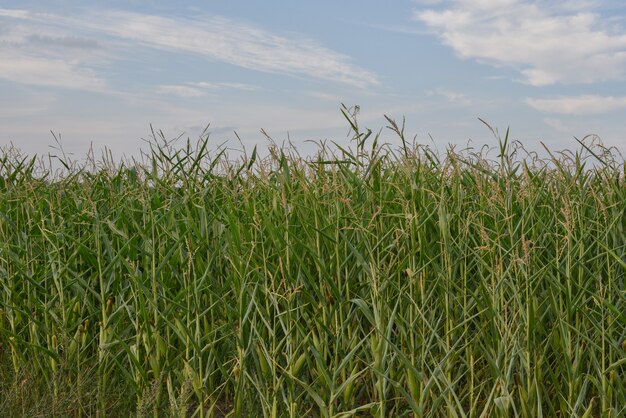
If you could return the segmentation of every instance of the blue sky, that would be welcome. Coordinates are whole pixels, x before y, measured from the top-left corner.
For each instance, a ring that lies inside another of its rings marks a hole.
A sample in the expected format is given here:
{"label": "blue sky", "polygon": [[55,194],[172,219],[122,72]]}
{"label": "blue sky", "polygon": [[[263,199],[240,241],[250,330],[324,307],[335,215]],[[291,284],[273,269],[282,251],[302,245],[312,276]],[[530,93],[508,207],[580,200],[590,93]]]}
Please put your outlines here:
{"label": "blue sky", "polygon": [[[3,1],[0,12],[0,147],[12,143],[28,153],[48,153],[54,140],[50,131],[61,135],[64,149],[81,157],[91,145],[97,152],[107,146],[116,155],[135,155],[149,135],[150,124],[170,137],[196,137],[208,123],[214,144],[234,140],[236,131],[246,146],[264,142],[261,127],[279,143],[288,138],[306,153],[311,147],[309,142],[327,139],[347,144],[347,126],[339,110],[340,103],[360,106],[360,124],[376,130],[387,125],[383,114],[399,120],[406,116],[408,134],[437,147],[493,144],[493,137],[477,118],[481,117],[502,132],[510,126],[513,138],[538,151],[540,141],[555,149],[576,147],[574,138],[597,133],[606,145],[626,150],[626,5],[621,1],[572,0],[567,2],[502,0],[340,1],[291,2],[287,1],[79,1]],[[389,131],[383,137],[391,143],[395,140]]]}

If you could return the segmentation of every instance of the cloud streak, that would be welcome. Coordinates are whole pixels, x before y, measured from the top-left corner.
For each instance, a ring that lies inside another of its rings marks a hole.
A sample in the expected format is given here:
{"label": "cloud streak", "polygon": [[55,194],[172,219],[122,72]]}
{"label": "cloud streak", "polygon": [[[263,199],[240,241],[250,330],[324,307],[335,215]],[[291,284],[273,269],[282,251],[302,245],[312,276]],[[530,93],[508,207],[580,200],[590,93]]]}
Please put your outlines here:
{"label": "cloud streak", "polygon": [[33,21],[32,14],[28,11],[0,9],[0,24],[2,24],[0,34],[0,77],[19,84],[101,92],[106,92],[106,80],[94,69],[99,65],[106,64],[111,59],[100,43],[94,39],[69,34],[58,24],[52,25],[42,22]]}
{"label": "cloud streak", "polygon": [[517,69],[523,77],[523,82],[536,86],[542,86],[554,84],[591,83],[602,81],[623,79],[626,74],[626,33],[623,29],[610,32],[601,16],[578,7],[548,5],[546,1],[528,2],[517,0],[451,0],[444,3],[445,7],[423,9],[415,12],[414,18],[435,32],[444,44],[453,49],[459,56],[498,66],[508,66]]}
{"label": "cloud streak", "polygon": [[252,91],[260,90],[257,86],[241,83],[234,83],[222,82],[218,83],[200,82],[194,82],[196,83],[174,84],[161,85],[157,87],[157,93],[177,96],[187,98],[204,97],[211,91],[222,90],[227,89],[231,90]]}
{"label": "cloud streak", "polygon": [[156,48],[189,53],[202,56],[252,70],[309,77],[363,87],[379,83],[374,74],[351,63],[349,57],[321,46],[313,41],[295,35],[292,39],[277,35],[252,25],[221,17],[209,16],[199,19],[161,17],[127,12],[107,12],[99,19],[90,20],[89,27],[118,37],[135,41]]}
{"label": "cloud streak", "polygon": [[446,99],[450,103],[462,105],[467,105],[471,104],[471,101],[465,94],[448,89],[444,88],[439,88],[435,90],[428,93],[431,95],[435,95],[440,96]]}
{"label": "cloud streak", "polygon": [[10,80],[17,83],[30,85],[58,87],[76,90],[84,90],[102,92],[105,90],[105,81],[90,70],[61,60],[50,59],[46,58],[28,57],[7,54],[3,54],[0,64],[0,77]]}
{"label": "cloud streak", "polygon": [[363,88],[378,84],[377,76],[372,72],[353,64],[350,57],[327,48],[298,34],[292,34],[288,37],[276,34],[248,23],[244,23],[223,17],[207,15],[194,18],[157,16],[124,11],[101,11],[96,14],[67,16],[31,13],[26,11],[0,9],[0,17],[45,23],[55,22],[56,26],[119,39],[144,47],[200,56],[210,60],[223,62],[250,70],[301,77],[306,77]]}
{"label": "cloud streak", "polygon": [[31,34],[26,39],[27,42],[38,46],[55,48],[89,50],[98,49],[102,47],[96,40],[72,36],[62,36],[58,37],[35,34]]}
{"label": "cloud streak", "polygon": [[579,96],[571,96],[543,99],[527,98],[526,103],[533,108],[543,112],[570,115],[588,115],[605,113],[626,108],[626,96],[617,97],[611,96],[589,95],[581,95]]}

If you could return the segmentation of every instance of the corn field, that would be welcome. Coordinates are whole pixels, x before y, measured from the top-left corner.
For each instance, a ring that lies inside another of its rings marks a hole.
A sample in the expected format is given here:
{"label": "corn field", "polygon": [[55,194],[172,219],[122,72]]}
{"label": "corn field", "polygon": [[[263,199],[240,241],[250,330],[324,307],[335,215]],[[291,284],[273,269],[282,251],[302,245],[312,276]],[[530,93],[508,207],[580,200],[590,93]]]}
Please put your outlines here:
{"label": "corn field", "polygon": [[214,149],[207,136],[187,144],[169,143],[156,135],[142,161],[113,163],[109,158],[80,165],[59,157],[64,169],[57,174],[38,159],[6,148],[0,156],[0,416],[355,417],[618,417],[626,414],[626,175],[623,159],[613,152],[581,139],[576,151],[527,153],[507,135],[493,151],[438,151],[405,139],[403,126],[389,119],[389,128],[398,136],[400,147],[379,143],[380,135],[360,128],[355,118],[345,113],[354,137],[348,145],[320,143],[317,155],[302,158],[295,149],[270,143],[267,156],[252,153],[230,158],[225,149]]}

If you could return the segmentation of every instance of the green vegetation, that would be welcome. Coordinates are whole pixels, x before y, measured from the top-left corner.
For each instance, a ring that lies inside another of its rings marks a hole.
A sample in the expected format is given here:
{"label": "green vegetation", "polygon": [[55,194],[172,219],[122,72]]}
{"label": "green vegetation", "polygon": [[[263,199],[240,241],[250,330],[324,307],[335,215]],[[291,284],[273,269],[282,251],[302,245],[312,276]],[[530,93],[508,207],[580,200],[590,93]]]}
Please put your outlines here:
{"label": "green vegetation", "polygon": [[67,161],[62,177],[39,171],[37,162],[6,149],[0,157],[0,416],[98,416],[429,417],[624,417],[626,396],[626,171],[614,153],[583,140],[578,152],[553,153],[546,160],[534,157],[505,137],[492,160],[484,153],[447,151],[443,156],[404,139],[403,128],[388,120],[402,142],[398,150],[378,144],[377,135],[361,131],[353,115],[344,110],[354,134],[350,148],[321,144],[316,157],[302,158],[293,150],[270,145],[270,154],[262,159],[255,151],[232,162],[224,151],[211,153],[207,138],[180,148],[161,140],[152,143],[144,164],[112,164],[109,158],[80,167]]}

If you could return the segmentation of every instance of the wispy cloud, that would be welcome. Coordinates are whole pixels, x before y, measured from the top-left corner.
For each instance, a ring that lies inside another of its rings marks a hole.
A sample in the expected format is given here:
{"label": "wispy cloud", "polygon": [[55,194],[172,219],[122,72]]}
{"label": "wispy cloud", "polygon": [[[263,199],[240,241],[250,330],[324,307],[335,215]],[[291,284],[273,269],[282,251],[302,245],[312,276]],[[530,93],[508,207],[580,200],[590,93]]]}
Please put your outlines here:
{"label": "wispy cloud", "polygon": [[471,103],[471,100],[463,93],[444,88],[440,88],[429,92],[430,95],[434,95],[442,97],[449,102],[454,104],[467,105]]}
{"label": "wispy cloud", "polygon": [[372,72],[352,63],[349,56],[329,49],[310,39],[298,34],[280,35],[250,24],[218,16],[206,15],[193,18],[185,17],[167,17],[123,11],[99,11],[98,13],[66,16],[34,13],[25,11],[0,9],[0,17],[43,22],[49,25],[53,22],[59,26],[115,38],[143,46],[186,54],[191,54],[257,71],[307,77],[364,88],[378,83],[376,75]]}
{"label": "wispy cloud", "polygon": [[565,2],[560,6],[544,1],[529,2],[518,0],[447,0],[442,8],[429,8],[416,11],[413,17],[433,30],[445,45],[450,47],[463,58],[475,59],[497,66],[510,66],[518,69],[523,76],[523,81],[532,85],[541,86],[559,83],[590,83],[599,81],[624,79],[626,72],[626,31],[622,29],[609,30],[607,24],[599,14],[591,12],[587,2],[578,2],[574,5]]}
{"label": "wispy cloud", "polygon": [[161,85],[157,87],[156,92],[160,94],[171,95],[186,98],[204,97],[207,93],[202,89],[187,85]]}
{"label": "wispy cloud", "polygon": [[194,86],[205,89],[217,90],[226,89],[232,89],[246,91],[255,91],[260,90],[260,87],[255,85],[243,83],[225,82],[195,82],[193,83],[188,83],[189,85]]}
{"label": "wispy cloud", "polygon": [[163,17],[126,12],[108,12],[99,18],[90,20],[87,26],[112,35],[132,40],[157,48],[190,53],[225,62],[244,68],[268,72],[304,76],[364,87],[377,83],[376,76],[371,72],[352,64],[349,57],[326,48],[313,41],[304,38],[296,34],[289,38],[275,34],[247,23],[243,23],[222,17],[210,16],[195,19]]}
{"label": "wispy cloud", "polygon": [[212,91],[222,90],[226,89],[233,90],[252,91],[259,90],[259,87],[253,85],[242,83],[237,83],[221,82],[217,83],[201,82],[189,82],[191,83],[179,84],[173,84],[161,85],[157,87],[157,93],[164,94],[173,95],[185,98],[203,97]]}
{"label": "wispy cloud", "polygon": [[64,29],[32,21],[30,12],[25,11],[0,9],[0,23],[2,23],[0,34],[0,78],[21,84],[103,92],[106,84],[105,79],[96,72],[95,67],[109,61],[100,43],[94,39],[68,34]]}
{"label": "wispy cloud", "polygon": [[25,10],[13,9],[8,9],[0,8],[0,17],[18,18],[22,19],[26,18],[30,18],[31,13]]}
{"label": "wispy cloud", "polygon": [[600,114],[626,108],[626,96],[617,97],[611,96],[589,95],[581,95],[579,96],[569,96],[543,99],[527,98],[526,103],[533,108],[542,112],[572,115],[581,115]]}
{"label": "wispy cloud", "polygon": [[64,61],[46,58],[28,57],[6,54],[3,53],[2,59],[0,61],[0,77],[19,83],[31,85],[60,87],[70,89],[84,90],[101,92],[105,90],[105,81],[88,68],[82,68],[78,65]]}
{"label": "wispy cloud", "polygon": [[543,120],[545,124],[557,130],[557,131],[566,132],[571,130],[571,126],[568,126],[565,122],[560,119],[554,118],[544,118]]}
{"label": "wispy cloud", "polygon": [[308,96],[318,100],[330,102],[337,104],[341,103],[342,99],[341,99],[340,95],[335,94],[326,92],[318,91],[309,91],[305,93]]}
{"label": "wispy cloud", "polygon": [[26,41],[29,43],[45,47],[49,47],[67,49],[80,49],[89,50],[102,48],[99,42],[93,39],[84,38],[75,36],[51,36],[36,34],[26,36]]}

